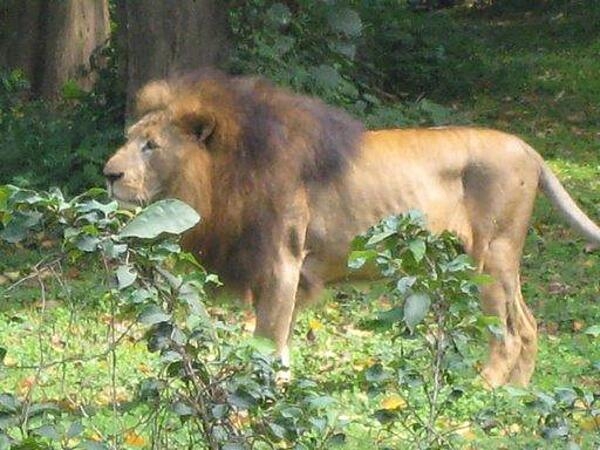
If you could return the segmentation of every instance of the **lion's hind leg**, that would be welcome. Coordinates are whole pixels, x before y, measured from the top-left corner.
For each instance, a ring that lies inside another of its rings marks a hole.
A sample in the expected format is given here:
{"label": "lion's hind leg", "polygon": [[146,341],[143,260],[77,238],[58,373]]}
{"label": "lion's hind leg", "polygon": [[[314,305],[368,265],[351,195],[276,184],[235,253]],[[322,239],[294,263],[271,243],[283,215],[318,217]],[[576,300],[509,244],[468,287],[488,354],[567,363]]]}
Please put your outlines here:
{"label": "lion's hind leg", "polygon": [[509,383],[519,385],[527,385],[535,367],[535,360],[537,352],[537,329],[535,321],[524,301],[521,292],[518,272],[519,268],[520,246],[515,249],[515,242],[508,238],[497,238],[490,242],[482,262],[482,270],[493,277],[493,282],[482,287],[482,305],[484,313],[498,317],[502,328],[503,335],[490,337],[490,353],[488,361],[482,372],[482,376],[491,387],[495,387]]}
{"label": "lion's hind leg", "polygon": [[537,325],[535,318],[527,306],[522,295],[520,287],[520,280],[517,274],[517,289],[515,303],[516,312],[514,315],[518,322],[517,325],[521,341],[521,350],[515,365],[510,374],[508,381],[511,384],[519,386],[526,386],[529,382],[533,374],[535,367],[538,348]]}

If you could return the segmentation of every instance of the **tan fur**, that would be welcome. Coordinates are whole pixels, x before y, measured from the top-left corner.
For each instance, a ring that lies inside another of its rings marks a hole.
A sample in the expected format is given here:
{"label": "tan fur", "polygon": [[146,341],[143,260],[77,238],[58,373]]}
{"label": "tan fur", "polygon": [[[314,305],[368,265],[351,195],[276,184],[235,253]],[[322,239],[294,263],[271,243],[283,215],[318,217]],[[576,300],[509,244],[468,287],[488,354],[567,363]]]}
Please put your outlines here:
{"label": "tan fur", "polygon": [[[183,244],[211,268],[225,274],[226,284],[253,299],[257,317],[256,333],[274,340],[280,353],[285,353],[297,310],[326,283],[370,274],[349,274],[345,265],[351,239],[384,217],[416,207],[426,214],[431,231],[455,230],[481,270],[496,280],[482,289],[484,311],[498,316],[506,331],[504,340],[491,339],[491,354],[482,374],[492,387],[506,383],[527,384],[534,370],[537,347],[537,326],[521,295],[519,277],[520,257],[538,186],[550,193],[549,197],[592,242],[600,244],[600,230],[579,211],[536,152],[517,137],[488,129],[462,128],[390,130],[343,134],[355,124],[343,115],[328,123],[332,136],[321,133],[318,127],[338,113],[315,100],[285,92],[257,79],[230,79],[220,75],[203,79],[150,86],[143,94],[145,116],[129,130],[128,142],[105,164],[112,195],[124,203],[141,203],[165,197],[176,197],[194,206],[203,218],[202,223],[183,236]],[[254,109],[245,112],[241,97],[257,102]],[[140,150],[150,139],[159,147],[146,153]],[[261,136],[244,138],[254,124]],[[350,146],[357,135],[356,148],[341,150]],[[249,148],[256,139],[261,148]]]}

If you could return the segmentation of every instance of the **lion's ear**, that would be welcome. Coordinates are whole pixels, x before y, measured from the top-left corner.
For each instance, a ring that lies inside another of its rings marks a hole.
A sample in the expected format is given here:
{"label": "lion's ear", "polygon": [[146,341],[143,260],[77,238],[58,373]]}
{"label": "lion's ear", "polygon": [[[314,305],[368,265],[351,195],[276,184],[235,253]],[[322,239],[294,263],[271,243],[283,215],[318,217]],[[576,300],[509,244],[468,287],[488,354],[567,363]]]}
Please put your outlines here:
{"label": "lion's ear", "polygon": [[181,114],[176,117],[176,124],[185,131],[185,132],[194,136],[201,142],[205,142],[213,133],[215,128],[216,122],[214,115],[207,113],[200,114],[196,113],[190,113],[186,114]]}
{"label": "lion's ear", "polygon": [[152,111],[166,109],[173,99],[173,94],[171,86],[166,81],[163,80],[159,81],[154,81],[147,84],[138,92],[135,105],[136,113],[139,117],[147,113]]}

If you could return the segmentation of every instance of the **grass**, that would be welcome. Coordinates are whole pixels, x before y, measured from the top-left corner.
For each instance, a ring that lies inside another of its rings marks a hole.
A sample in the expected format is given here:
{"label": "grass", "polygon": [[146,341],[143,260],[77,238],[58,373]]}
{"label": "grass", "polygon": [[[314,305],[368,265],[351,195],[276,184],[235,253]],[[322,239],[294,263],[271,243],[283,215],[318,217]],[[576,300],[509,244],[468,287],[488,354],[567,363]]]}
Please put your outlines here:
{"label": "grass", "polygon": [[[464,66],[464,79],[471,83],[462,90],[456,88],[456,78],[430,91],[436,101],[452,105],[472,122],[520,134],[544,156],[579,203],[596,222],[600,222],[600,134],[597,129],[600,92],[600,53],[599,7],[583,2],[560,2],[547,10],[453,11],[449,17],[456,25],[446,39],[455,54],[462,52],[482,67]],[[0,297],[0,344],[9,351],[0,370],[0,390],[42,401],[55,401],[62,409],[61,414],[81,420],[86,431],[78,439],[98,440],[117,435],[120,448],[147,448],[152,431],[144,421],[151,411],[134,401],[139,380],[160,370],[154,356],[147,353],[142,338],[143,332],[103,296],[102,278],[95,267],[61,267],[44,279],[44,291],[30,282],[6,291],[16,270],[27,273],[39,256],[26,251],[2,248]],[[539,391],[550,392],[572,385],[597,394],[600,390],[600,348],[597,338],[582,332],[588,327],[600,324],[600,253],[584,253],[583,244],[553,211],[547,201],[539,199],[523,256],[524,293],[538,320],[541,338],[537,369],[530,389],[525,392],[502,388],[492,393],[481,388],[475,375],[486,349],[482,341],[468,348],[467,364],[459,370],[459,383],[465,393],[449,406],[436,425],[442,430],[455,430],[460,437],[454,444],[459,448],[565,448],[567,439],[544,440],[538,420],[540,415],[529,403]],[[346,449],[401,448],[408,432],[399,425],[383,425],[373,416],[393,390],[393,383],[374,388],[365,375],[376,361],[389,370],[411,347],[411,342],[394,341],[393,332],[374,332],[360,325],[380,307],[349,288],[349,292],[304,314],[295,332],[293,359],[296,373],[309,376],[338,401],[334,407],[341,420],[348,421]],[[578,412],[566,416],[572,436],[567,440],[584,448],[599,446],[598,427],[590,413]],[[231,306],[230,317],[239,317],[242,312]],[[118,345],[110,346],[116,336],[123,336]]]}

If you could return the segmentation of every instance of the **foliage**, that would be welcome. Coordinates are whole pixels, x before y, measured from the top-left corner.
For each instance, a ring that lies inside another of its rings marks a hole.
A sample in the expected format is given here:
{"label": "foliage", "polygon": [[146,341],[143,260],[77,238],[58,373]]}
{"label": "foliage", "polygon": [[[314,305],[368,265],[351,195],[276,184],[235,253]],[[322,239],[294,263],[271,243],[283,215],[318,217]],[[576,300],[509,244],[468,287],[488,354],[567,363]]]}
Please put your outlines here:
{"label": "foliage", "polygon": [[334,1],[330,2],[316,2],[301,0],[290,7],[287,3],[267,0],[253,0],[239,5],[230,11],[230,24],[237,41],[236,51],[232,59],[233,70],[264,75],[278,83],[290,86],[295,89],[323,96],[327,100],[351,106],[358,96],[358,91],[351,79],[351,75],[356,55],[356,42],[362,31],[362,21],[354,9],[345,6],[347,2]]}
{"label": "foliage", "polygon": [[[385,219],[355,240],[349,262],[349,268],[360,269],[369,264],[376,266],[387,281],[372,291],[369,296],[375,299],[383,295],[391,306],[380,312],[366,326],[370,328],[394,330],[393,342],[401,346],[400,357],[385,365],[378,361],[366,369],[364,375],[369,390],[386,394],[379,409],[374,412],[376,419],[400,439],[403,448],[447,448],[460,444],[463,438],[460,431],[464,424],[447,425],[445,417],[457,417],[461,412],[457,402],[467,391],[459,373],[472,363],[468,350],[475,336],[479,341],[486,330],[501,340],[503,334],[496,318],[480,315],[477,299],[477,286],[492,281],[488,276],[476,273],[467,255],[461,253],[457,238],[448,232],[434,236],[425,230],[425,218],[419,211],[410,211],[406,214]],[[570,423],[574,417],[581,423],[594,425],[600,414],[600,398],[591,391],[576,387],[561,387],[550,393],[507,388],[509,397],[518,398],[538,417],[537,434],[549,442],[556,441],[569,442],[570,448],[579,448],[575,441],[577,434]],[[500,411],[482,410],[474,418],[483,424],[495,418]],[[402,338],[414,339],[413,344],[405,345]],[[597,327],[591,327],[585,332],[593,336]]]}
{"label": "foliage", "polygon": [[[489,394],[473,381],[476,358],[471,347],[485,329],[495,332],[495,322],[479,314],[474,297],[476,284],[487,281],[475,275],[450,234],[433,236],[423,230],[423,218],[414,212],[383,221],[357,240],[350,265],[374,264],[383,270],[388,279],[359,301],[341,302],[366,333],[375,330],[377,334],[350,345],[338,344],[333,352],[341,357],[351,347],[356,362],[340,363],[336,356],[335,370],[325,370],[321,382],[299,378],[284,389],[275,384],[276,365],[270,358],[271,344],[258,340],[240,340],[240,327],[226,320],[227,312],[209,314],[207,299],[219,282],[186,254],[163,231],[178,232],[196,222],[198,215],[177,201],[158,202],[122,226],[132,213],[118,210],[115,203],[101,203],[99,189],[67,201],[58,190],[45,193],[4,186],[0,191],[1,239],[23,247],[51,249],[41,260],[27,269],[1,294],[6,300],[33,281],[39,288],[43,306],[50,303],[48,273],[55,274],[62,289],[75,290],[74,281],[66,276],[71,267],[88,268],[85,277],[97,277],[91,301],[106,303],[108,318],[107,349],[94,356],[85,347],[81,356],[55,360],[40,358],[31,375],[0,395],[0,426],[3,445],[37,448],[177,447],[212,448],[230,442],[225,448],[276,446],[284,448],[326,448],[346,441],[347,448],[365,448],[356,443],[358,429],[366,423],[371,432],[359,431],[385,447],[446,448],[477,439],[506,435],[509,440],[526,433],[537,433],[538,437],[518,442],[529,443],[542,439],[550,445],[568,442],[574,449],[582,434],[597,429],[598,397],[584,387],[563,386],[550,391],[509,389]],[[63,366],[63,373],[83,370],[95,360],[107,359],[112,374],[107,385],[94,388],[108,399],[98,407],[38,395],[50,381],[52,367]],[[136,333],[156,357],[147,359],[142,372],[134,370],[127,384],[135,387],[135,395],[124,397],[117,372],[117,350]],[[321,350],[310,346],[295,358],[296,374],[321,372]],[[0,356],[8,366],[10,354],[29,351],[20,343],[1,343]],[[370,399],[367,417],[351,413],[366,397]],[[307,336],[318,334],[323,324],[313,316]],[[591,326],[585,331],[591,339],[597,338],[597,327]],[[132,318],[124,330],[118,326],[124,316]],[[130,415],[138,420],[118,425]],[[374,305],[382,306],[381,312],[373,313]],[[369,312],[361,311],[361,305],[370,305]],[[95,305],[93,315],[101,314]]]}
{"label": "foliage", "polygon": [[122,136],[124,101],[115,91],[111,69],[105,68],[93,92],[87,93],[82,91],[73,83],[66,83],[63,89],[62,98],[56,101],[35,100],[29,99],[28,84],[21,71],[0,72],[0,144],[3,154],[0,169],[0,183],[9,183],[36,188],[47,188],[51,186],[60,186],[68,192],[76,193],[90,187],[103,184],[100,168],[109,152],[120,143]]}
{"label": "foliage", "polygon": [[[305,0],[289,3],[270,0],[253,0],[234,5],[229,14],[230,24],[235,41],[235,51],[231,59],[230,68],[234,71],[252,74],[261,74],[279,84],[291,87],[295,90],[316,95],[328,102],[343,107],[364,119],[368,126],[402,126],[427,123],[437,125],[447,124],[451,115],[450,110],[420,97],[415,103],[405,104],[399,101],[397,87],[390,91],[384,91],[378,80],[383,78],[383,70],[391,69],[388,63],[378,68],[379,60],[373,60],[373,55],[379,54],[380,39],[371,39],[373,32],[389,21],[389,1],[365,2],[353,2],[341,1],[316,2]],[[404,7],[400,7],[399,17],[404,17],[408,12]]]}
{"label": "foliage", "polygon": [[[171,239],[160,238],[166,234],[179,233],[193,226],[200,218],[191,208],[176,200],[165,200],[149,206],[123,227],[124,219],[130,218],[130,213],[118,210],[116,202],[104,203],[97,200],[102,190],[93,190],[67,201],[58,189],[45,193],[4,186],[0,192],[2,229],[0,237],[8,242],[32,245],[39,235],[59,237],[62,242],[57,258],[79,265],[89,258],[99,258],[105,274],[105,294],[114,310],[136,315],[138,324],[146,329],[144,336],[149,351],[158,353],[162,369],[158,374],[139,380],[136,402],[148,405],[150,413],[146,421],[153,425],[152,446],[164,448],[186,439],[188,448],[242,448],[262,442],[271,445],[294,445],[298,448],[319,448],[331,439],[340,439],[335,416],[324,411],[333,400],[319,392],[317,385],[307,380],[300,380],[285,390],[277,386],[275,375],[276,366],[271,359],[272,346],[257,339],[241,345],[228,344],[228,339],[236,330],[225,323],[211,320],[204,305],[208,290],[218,284],[218,279],[205,271]],[[56,447],[76,439],[86,448],[118,448],[128,443],[128,435],[102,435],[93,440],[83,438],[88,432],[77,415],[69,415],[53,402],[33,403],[29,390],[24,398],[9,392],[0,395],[0,439],[6,444],[36,448]],[[112,330],[111,348],[123,339]],[[174,437],[170,432],[176,422],[181,431]],[[46,269],[42,262],[36,266],[36,274]],[[13,349],[2,348],[3,356]]]}
{"label": "foliage", "polygon": [[[389,217],[355,240],[349,262],[350,268],[360,269],[366,264],[375,264],[387,281],[381,288],[374,291],[375,295],[386,295],[392,307],[379,313],[371,325],[377,328],[393,327],[402,347],[400,338],[409,336],[417,340],[418,345],[406,348],[397,362],[386,368],[379,364],[373,365],[366,372],[365,377],[371,389],[399,392],[374,413],[378,420],[385,424],[396,422],[401,424],[409,436],[406,443],[416,448],[447,447],[452,439],[435,427],[442,410],[448,415],[456,398],[462,395],[463,389],[456,381],[456,371],[468,363],[465,350],[474,335],[480,337],[485,326],[494,327],[494,319],[481,316],[478,309],[477,284],[488,281],[475,273],[467,255],[460,253],[457,239],[447,231],[439,235],[433,235],[425,230],[425,217],[417,211],[411,211],[403,215]],[[427,404],[425,412],[410,405],[419,401]]]}

